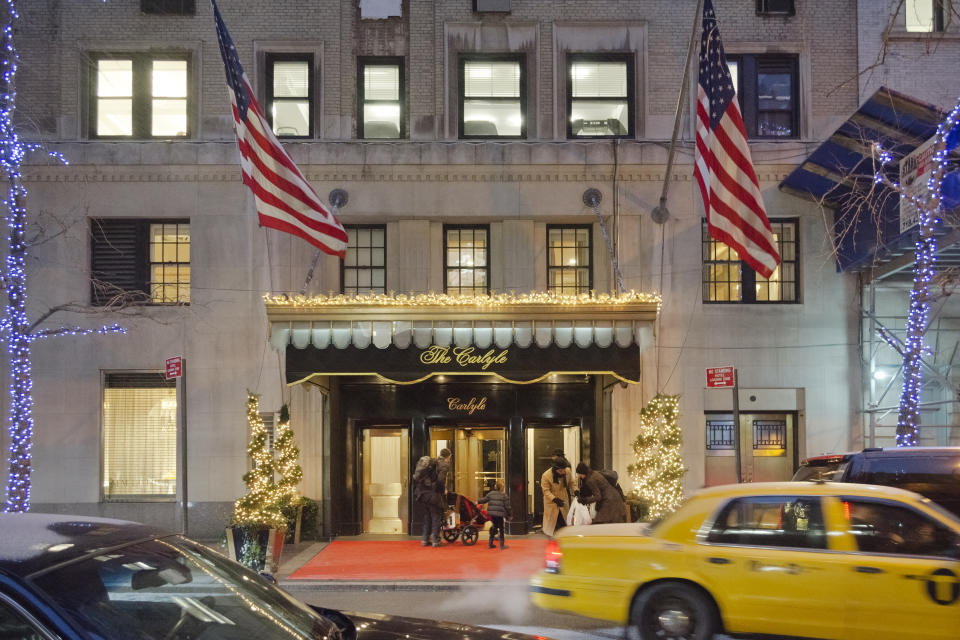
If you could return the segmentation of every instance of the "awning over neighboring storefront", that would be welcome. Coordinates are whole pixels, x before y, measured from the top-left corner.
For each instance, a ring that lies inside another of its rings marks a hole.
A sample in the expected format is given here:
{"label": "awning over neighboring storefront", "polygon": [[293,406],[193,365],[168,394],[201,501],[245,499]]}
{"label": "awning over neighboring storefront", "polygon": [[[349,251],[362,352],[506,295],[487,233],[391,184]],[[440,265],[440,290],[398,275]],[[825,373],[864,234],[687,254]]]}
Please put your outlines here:
{"label": "awning over neighboring storefront", "polygon": [[[899,195],[877,183],[874,174],[879,165],[878,146],[892,155],[894,161],[888,165],[888,176],[893,181],[899,181],[898,162],[934,136],[946,113],[933,105],[883,87],[877,91],[779,185],[781,190],[821,204],[834,210],[833,231],[838,271],[868,272],[875,279],[890,277],[912,266],[918,226],[901,230]],[[951,230],[944,225],[935,232],[942,238],[938,243],[938,264],[960,267],[960,233]],[[957,185],[956,175],[944,180],[944,206],[956,206],[955,189],[947,190],[947,183]]]}
{"label": "awning over neighboring storefront", "polygon": [[617,296],[540,294],[475,296],[449,296],[440,294],[306,297],[267,296],[266,303],[273,347],[287,353],[287,382],[297,383],[318,375],[375,375],[393,382],[414,382],[438,375],[492,375],[509,382],[534,382],[554,373],[605,373],[629,382],[639,382],[639,349],[652,342],[654,321],[661,301],[658,295],[631,292]]}

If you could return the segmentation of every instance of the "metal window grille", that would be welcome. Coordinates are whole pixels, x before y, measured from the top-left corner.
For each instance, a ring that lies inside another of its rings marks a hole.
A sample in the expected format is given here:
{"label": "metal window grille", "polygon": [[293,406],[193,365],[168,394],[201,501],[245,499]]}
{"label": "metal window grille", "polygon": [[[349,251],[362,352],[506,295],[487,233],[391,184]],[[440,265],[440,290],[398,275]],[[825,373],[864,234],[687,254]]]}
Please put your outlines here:
{"label": "metal window grille", "polygon": [[105,374],[103,400],[103,494],[105,500],[115,501],[152,499],[157,500],[172,500],[176,494],[177,468],[177,407],[176,384],[174,380],[166,380],[163,373],[122,372]]}
{"label": "metal window grille", "polygon": [[731,420],[708,420],[706,423],[706,448],[709,450],[732,450],[734,447],[734,422]]}
{"label": "metal window grille", "polygon": [[786,422],[778,420],[776,421],[754,421],[754,439],[753,448],[756,450],[781,450],[786,448]]}

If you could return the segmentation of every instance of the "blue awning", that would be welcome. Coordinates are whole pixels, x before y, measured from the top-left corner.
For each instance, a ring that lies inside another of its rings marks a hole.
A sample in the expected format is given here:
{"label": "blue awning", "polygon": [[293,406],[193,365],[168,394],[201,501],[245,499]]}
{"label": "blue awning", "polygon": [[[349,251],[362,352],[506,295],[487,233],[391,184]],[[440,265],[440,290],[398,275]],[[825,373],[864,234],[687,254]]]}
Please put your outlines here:
{"label": "blue awning", "polygon": [[[901,234],[899,220],[899,195],[891,189],[875,184],[873,144],[878,143],[894,157],[889,166],[890,178],[897,181],[898,161],[936,134],[937,128],[947,114],[935,106],[882,87],[868,100],[779,185],[782,191],[822,203],[834,210],[833,235],[838,271],[864,271],[886,266],[887,271],[909,265],[918,232],[916,227]],[[946,258],[960,240],[951,236],[940,248]],[[945,236],[950,231],[945,227],[938,233]],[[950,179],[951,186],[958,182]]]}

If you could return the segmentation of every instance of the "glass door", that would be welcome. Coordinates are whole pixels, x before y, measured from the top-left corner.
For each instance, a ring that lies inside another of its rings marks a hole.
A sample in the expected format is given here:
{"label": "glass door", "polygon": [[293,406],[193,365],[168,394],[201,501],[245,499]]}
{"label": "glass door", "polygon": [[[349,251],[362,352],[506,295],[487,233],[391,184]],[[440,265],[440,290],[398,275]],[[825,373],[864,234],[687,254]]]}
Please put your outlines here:
{"label": "glass door", "polygon": [[496,480],[506,481],[505,456],[506,428],[500,427],[458,427],[430,428],[430,455],[436,457],[442,449],[446,448],[452,451],[451,470],[447,478],[447,491],[460,494],[474,501],[478,500],[491,488]]}
{"label": "glass door", "polygon": [[543,427],[529,427],[526,431],[527,485],[527,513],[531,515],[533,524],[541,522],[543,515],[543,495],[540,483],[541,475],[551,467],[553,452],[559,449],[564,451],[564,456],[571,464],[571,477],[580,459],[580,442],[581,430],[580,426],[545,426]]}
{"label": "glass door", "polygon": [[404,534],[408,529],[408,474],[409,464],[408,437],[406,429],[375,427],[362,429],[361,455],[362,459],[362,507],[363,531],[367,533],[390,534]]}

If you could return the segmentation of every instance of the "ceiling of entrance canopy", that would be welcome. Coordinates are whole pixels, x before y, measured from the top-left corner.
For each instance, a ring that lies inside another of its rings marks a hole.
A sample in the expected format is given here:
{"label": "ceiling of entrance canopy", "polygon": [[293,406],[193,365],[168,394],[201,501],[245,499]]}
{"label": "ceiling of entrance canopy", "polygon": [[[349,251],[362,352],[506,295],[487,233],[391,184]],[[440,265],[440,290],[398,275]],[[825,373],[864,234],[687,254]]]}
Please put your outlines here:
{"label": "ceiling of entrance canopy", "polygon": [[271,323],[271,343],[280,351],[291,345],[298,349],[394,348],[463,347],[474,346],[478,348],[537,347],[627,347],[635,344],[642,347],[652,342],[652,328],[661,301],[657,295],[629,292],[618,296],[587,294],[577,296],[552,294],[502,295],[468,297],[427,294],[419,296],[322,296],[313,298],[274,296],[266,297],[267,316]]}

